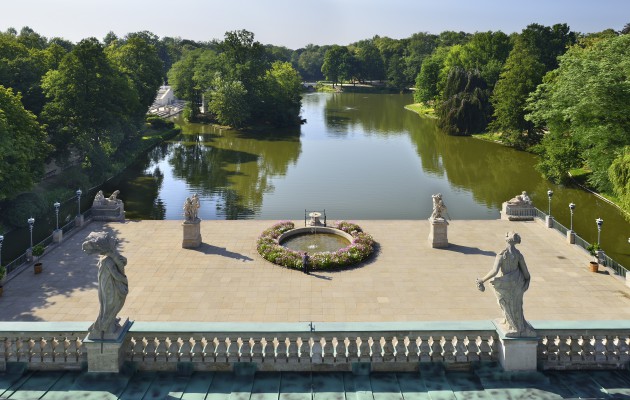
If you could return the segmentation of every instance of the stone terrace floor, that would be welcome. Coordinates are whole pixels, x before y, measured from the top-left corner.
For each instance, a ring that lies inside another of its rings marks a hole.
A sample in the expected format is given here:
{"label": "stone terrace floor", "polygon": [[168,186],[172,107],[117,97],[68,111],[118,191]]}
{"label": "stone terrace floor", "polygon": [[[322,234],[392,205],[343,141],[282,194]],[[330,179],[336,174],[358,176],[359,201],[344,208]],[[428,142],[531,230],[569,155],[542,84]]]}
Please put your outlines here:
{"label": "stone terrace floor", "polygon": [[433,250],[427,243],[429,224],[426,220],[373,220],[356,222],[379,243],[378,253],[368,262],[355,269],[337,272],[315,272],[310,275],[276,266],[262,259],[256,251],[256,239],[261,232],[277,221],[201,221],[203,243],[198,249],[182,249],[182,221],[129,221],[122,223],[91,222],[45,254],[40,260],[44,266],[43,274],[34,275],[30,266],[5,284],[4,296],[0,300],[0,321],[93,321],[98,313],[96,257],[81,252],[81,243],[91,231],[110,230],[120,239],[120,251],[128,260],[126,271],[129,278],[130,293],[120,316],[139,321],[235,321],[244,322],[357,321],[430,321],[485,320],[497,318],[500,314],[493,291],[478,292],[474,279],[484,276],[491,267],[496,253],[504,247],[504,234],[512,229],[523,236],[520,246],[532,276],[530,288],[525,297],[525,316],[530,320],[630,320],[630,288],[622,281],[606,272],[594,273],[588,271],[589,255],[578,247],[568,244],[559,232],[546,228],[542,222],[513,222],[497,220],[451,221],[449,228],[450,248]]}

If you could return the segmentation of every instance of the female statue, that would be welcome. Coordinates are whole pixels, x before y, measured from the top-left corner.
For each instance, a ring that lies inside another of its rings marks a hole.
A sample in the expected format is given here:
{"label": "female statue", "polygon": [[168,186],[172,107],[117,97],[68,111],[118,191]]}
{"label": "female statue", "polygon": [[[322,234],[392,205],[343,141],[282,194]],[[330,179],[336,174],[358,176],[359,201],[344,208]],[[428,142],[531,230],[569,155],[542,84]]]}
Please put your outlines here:
{"label": "female statue", "polygon": [[[529,323],[525,320],[523,312],[523,298],[525,291],[529,288],[530,276],[523,255],[514,247],[521,242],[520,234],[514,233],[508,233],[506,236],[507,247],[496,256],[492,270],[481,279],[477,279],[477,286],[480,291],[486,290],[483,283],[494,277],[494,279],[490,282],[494,288],[498,303],[502,310],[505,318],[503,323],[507,328],[506,337],[530,337],[535,336],[535,332]],[[497,276],[500,272],[502,276]]]}
{"label": "female statue", "polygon": [[125,274],[124,268],[127,262],[126,258],[119,254],[116,248],[117,240],[111,235],[106,232],[91,232],[81,246],[84,251],[89,254],[100,254],[100,258],[98,264],[98,295],[100,306],[99,315],[95,322],[89,327],[90,336],[99,337],[116,332],[119,327],[117,315],[124,305],[128,291],[128,280]]}

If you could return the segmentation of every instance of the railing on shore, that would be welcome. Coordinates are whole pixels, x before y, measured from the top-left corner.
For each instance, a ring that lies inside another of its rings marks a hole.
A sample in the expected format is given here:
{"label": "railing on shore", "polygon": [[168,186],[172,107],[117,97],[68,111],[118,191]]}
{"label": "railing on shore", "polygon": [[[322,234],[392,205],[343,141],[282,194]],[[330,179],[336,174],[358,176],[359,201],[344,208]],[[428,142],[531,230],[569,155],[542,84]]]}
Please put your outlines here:
{"label": "railing on shore", "polygon": [[[465,368],[479,362],[496,362],[501,356],[499,335],[491,321],[456,321],[450,322],[326,323],[185,323],[135,322],[122,341],[121,361],[130,363],[138,370],[173,371],[185,364],[194,370],[216,370],[229,371],[241,367],[262,371],[354,371],[357,367],[375,371],[416,371],[421,363],[438,363],[455,368]],[[536,356],[538,369],[627,369],[630,361],[630,323],[626,321],[575,321],[563,322],[541,321],[532,323],[538,334]],[[112,357],[99,347],[86,347],[83,342],[90,322],[0,322],[0,371],[6,369],[6,363],[15,362],[25,363],[30,370],[62,370],[83,368],[94,357]],[[88,348],[98,352],[88,358]]]}
{"label": "railing on shore", "polygon": [[[606,267],[610,268],[617,275],[625,278],[627,273],[627,268],[622,265],[608,256],[604,254],[602,258],[598,261]],[[575,245],[576,245],[582,248],[586,251],[591,244],[586,241],[574,232],[575,238]],[[569,229],[555,220],[554,218],[552,221],[552,227],[560,232],[566,236]],[[533,207],[535,211],[535,217],[545,221],[547,216],[544,212],[537,208]]]}

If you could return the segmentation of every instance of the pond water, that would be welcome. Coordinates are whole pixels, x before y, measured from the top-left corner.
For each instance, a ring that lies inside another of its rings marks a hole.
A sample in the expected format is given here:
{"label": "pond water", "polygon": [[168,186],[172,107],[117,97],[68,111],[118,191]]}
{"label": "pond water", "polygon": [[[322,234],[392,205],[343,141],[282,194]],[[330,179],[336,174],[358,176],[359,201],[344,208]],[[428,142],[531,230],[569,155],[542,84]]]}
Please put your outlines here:
{"label": "pond water", "polygon": [[605,220],[601,235],[601,245],[609,256],[630,267],[630,225],[616,208],[582,190],[550,184],[534,169],[535,159],[533,155],[469,137],[452,137],[439,132],[434,120],[421,117],[403,108],[414,101],[410,95],[311,93],[303,97],[303,116],[308,122],[294,130],[265,133],[244,133],[176,120],[184,129],[180,136],[148,153],[146,157],[103,189],[107,193],[119,188],[129,219],[182,219],[184,199],[197,192],[201,199],[200,218],[205,219],[240,219],[299,220],[304,218],[305,211],[325,210],[328,220],[393,219],[426,219],[431,214],[431,194],[442,193],[451,219],[498,219],[501,203],[526,190],[538,208],[548,212],[547,189],[555,191],[551,203],[552,214],[561,223],[569,227],[569,203],[575,203],[574,230],[587,241],[597,241],[596,217]]}
{"label": "pond water", "polygon": [[290,237],[281,243],[283,246],[295,251],[311,253],[320,252],[334,252],[349,245],[349,241],[340,235],[328,233],[316,233],[308,234],[308,233]]}

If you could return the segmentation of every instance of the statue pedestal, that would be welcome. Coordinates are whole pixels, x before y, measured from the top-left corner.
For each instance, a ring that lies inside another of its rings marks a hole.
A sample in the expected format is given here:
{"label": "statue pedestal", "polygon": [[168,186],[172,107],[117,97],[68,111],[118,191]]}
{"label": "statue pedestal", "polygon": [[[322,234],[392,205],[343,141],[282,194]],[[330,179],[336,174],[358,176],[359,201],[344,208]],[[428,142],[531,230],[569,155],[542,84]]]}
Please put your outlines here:
{"label": "statue pedestal", "polygon": [[114,200],[108,200],[106,199],[99,202],[95,201],[92,206],[92,216],[93,220],[98,221],[106,221],[110,222],[115,221],[124,221],[125,217],[124,207],[124,203],[120,199]]}
{"label": "statue pedestal", "polygon": [[526,203],[518,203],[502,202],[501,218],[502,220],[519,221],[533,221],[536,214],[534,206],[530,204]]}
{"label": "statue pedestal", "polygon": [[538,337],[522,337],[514,338],[505,336],[506,332],[502,323],[498,320],[494,320],[493,322],[499,335],[498,349],[499,353],[499,361],[504,371],[537,371],[537,353]]}
{"label": "statue pedestal", "polygon": [[194,221],[186,221],[182,223],[183,229],[183,237],[182,248],[195,248],[200,245],[202,240],[200,230],[200,224],[201,220],[198,218]]}
{"label": "statue pedestal", "polygon": [[566,239],[568,244],[575,244],[575,234],[572,230],[568,230],[566,235]]}
{"label": "statue pedestal", "polygon": [[84,222],[84,216],[82,215],[77,215],[75,218],[75,226],[80,228],[83,226]]}
{"label": "statue pedestal", "polygon": [[444,248],[449,246],[448,240],[447,233],[448,222],[443,218],[439,218],[433,219],[429,218],[430,226],[430,230],[428,239],[429,245],[433,248]]}
{"label": "statue pedestal", "polygon": [[125,358],[125,353],[123,345],[127,333],[133,323],[127,319],[123,325],[115,333],[104,336],[110,338],[100,339],[96,339],[92,337],[95,333],[89,333],[83,341],[83,345],[87,351],[88,367],[88,372],[118,373]]}
{"label": "statue pedestal", "polygon": [[63,237],[63,232],[61,229],[57,229],[53,231],[52,239],[54,243],[59,243],[62,241]]}

